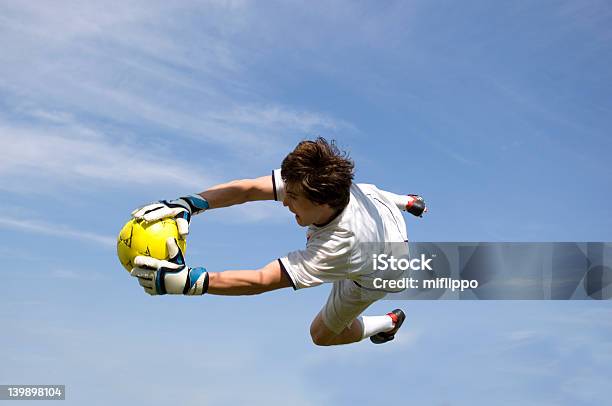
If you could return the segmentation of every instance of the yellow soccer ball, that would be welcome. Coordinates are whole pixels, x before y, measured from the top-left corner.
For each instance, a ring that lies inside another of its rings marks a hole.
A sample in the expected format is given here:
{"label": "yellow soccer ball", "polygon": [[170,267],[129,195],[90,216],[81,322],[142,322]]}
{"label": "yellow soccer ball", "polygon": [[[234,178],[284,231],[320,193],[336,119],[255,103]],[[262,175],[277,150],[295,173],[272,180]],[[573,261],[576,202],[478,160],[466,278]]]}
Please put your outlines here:
{"label": "yellow soccer ball", "polygon": [[168,259],[168,253],[166,245],[166,241],[168,237],[175,237],[180,248],[185,254],[186,244],[186,240],[179,235],[177,226],[174,219],[164,219],[152,222],[146,222],[143,220],[132,219],[126,223],[120,232],[117,241],[117,253],[119,260],[125,269],[129,272],[134,268],[133,261],[136,256],[145,255],[160,259]]}

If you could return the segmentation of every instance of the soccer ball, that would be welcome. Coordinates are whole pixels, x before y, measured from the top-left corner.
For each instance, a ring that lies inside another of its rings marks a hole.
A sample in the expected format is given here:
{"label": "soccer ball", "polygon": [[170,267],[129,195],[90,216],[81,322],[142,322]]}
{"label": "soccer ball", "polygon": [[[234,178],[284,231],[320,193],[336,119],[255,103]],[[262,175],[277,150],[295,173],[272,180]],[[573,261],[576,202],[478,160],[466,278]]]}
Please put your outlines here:
{"label": "soccer ball", "polygon": [[166,245],[166,241],[168,237],[174,237],[177,241],[180,248],[185,254],[186,244],[186,240],[179,235],[177,226],[174,219],[164,219],[152,222],[147,222],[143,220],[133,219],[126,223],[120,232],[117,241],[117,253],[119,260],[125,269],[129,272],[134,268],[133,260],[136,256],[145,255],[160,259],[168,259],[168,253]]}

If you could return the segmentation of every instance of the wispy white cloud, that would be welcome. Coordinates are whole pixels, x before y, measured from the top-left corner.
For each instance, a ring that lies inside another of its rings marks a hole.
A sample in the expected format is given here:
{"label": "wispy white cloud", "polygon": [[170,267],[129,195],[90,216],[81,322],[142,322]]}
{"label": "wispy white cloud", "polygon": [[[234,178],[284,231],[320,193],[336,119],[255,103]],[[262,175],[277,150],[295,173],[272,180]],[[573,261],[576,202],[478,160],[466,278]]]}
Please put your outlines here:
{"label": "wispy white cloud", "polygon": [[473,158],[467,154],[461,153],[439,141],[439,140],[434,137],[428,136],[421,137],[429,144],[434,148],[459,163],[465,165],[472,166],[478,163],[472,159]]}
{"label": "wispy white cloud", "polygon": [[294,223],[294,218],[287,208],[283,207],[281,202],[263,201],[259,201],[212,211],[208,215],[213,216],[225,223],[243,224],[245,223],[272,222],[276,223],[281,222],[289,222]]}
{"label": "wispy white cloud", "polygon": [[[153,185],[174,184],[188,188],[199,188],[208,181],[200,175],[194,175],[193,169],[170,159],[175,157],[162,149],[144,148],[133,142],[115,141],[96,131],[80,125],[55,126],[41,125],[37,126],[7,125],[0,122],[0,142],[3,147],[4,158],[0,163],[1,189],[8,190],[39,192],[50,185],[74,185],[88,186],[92,181],[109,185]],[[57,120],[65,120],[64,116],[60,114],[52,117]]]}
{"label": "wispy white cloud", "polygon": [[322,129],[327,129],[336,130],[342,128],[356,130],[354,126],[346,121],[335,119],[324,114],[317,114],[306,111],[295,111],[286,109],[281,106],[275,105],[260,106],[254,105],[242,105],[231,110],[213,113],[209,116],[213,120],[265,128],[274,127],[279,127],[285,129],[296,129],[306,132],[310,132]]}
{"label": "wispy white cloud", "polygon": [[68,280],[81,281],[97,281],[107,279],[103,273],[97,272],[89,270],[85,271],[82,268],[80,271],[76,271],[68,269],[57,269],[50,272],[50,276],[53,278]]}
{"label": "wispy white cloud", "polygon": [[[329,115],[271,101],[264,97],[259,82],[248,72],[255,44],[237,42],[254,23],[248,3],[212,1],[185,6],[175,6],[162,2],[124,4],[120,2],[107,2],[103,4],[66,3],[62,6],[39,3],[7,3],[0,7],[5,17],[0,29],[3,52],[0,59],[0,92],[18,114],[23,109],[38,112],[38,118],[61,121],[70,113],[75,124],[100,129],[100,122],[140,128],[137,135],[142,137],[146,133],[165,133],[164,141],[171,145],[181,145],[176,137],[187,139],[187,143],[200,143],[199,150],[207,151],[209,146],[220,148],[210,160],[221,167],[223,156],[240,156],[245,163],[277,156],[291,145],[286,138],[322,131],[352,130],[352,125]],[[87,164],[78,169],[85,174],[94,172]],[[184,154],[194,158],[194,148],[190,148]],[[97,118],[84,123],[83,116]]]}
{"label": "wispy white cloud", "polygon": [[[162,405],[173,399],[184,405],[205,405],[232,404],[271,405],[282,404],[290,398],[292,406],[323,404],[328,392],[325,388],[313,392],[307,375],[302,371],[282,372],[291,367],[292,360],[274,358],[275,348],[269,346],[263,336],[246,341],[229,338],[210,345],[200,345],[197,338],[213,337],[209,326],[193,328],[193,315],[171,317],[150,299],[146,303],[138,303],[112,316],[112,323],[120,328],[98,328],[108,324],[109,313],[93,308],[84,301],[78,303],[88,309],[88,322],[83,325],[66,325],[61,318],[53,323],[41,318],[39,311],[30,311],[17,318],[14,313],[1,319],[7,333],[0,340],[9,339],[24,343],[10,352],[2,353],[5,369],[11,373],[5,379],[23,379],[29,373],[30,378],[48,382],[50,376],[47,368],[37,368],[28,372],[31,366],[57,365],[52,372],[74,390],[70,398],[76,402],[91,396],[96,382],[104,381],[112,389],[104,396],[105,400],[117,399],[120,404],[130,404],[142,402],[153,405]],[[173,348],[169,343],[176,338],[176,330],[182,330],[183,338],[196,340],[189,351],[178,351],[169,361],[157,359],[150,354],[167,353]],[[235,391],[235,382],[228,378],[236,373],[236,365],[240,365],[242,381],[241,390]],[[159,332],[152,334],[159,323],[159,317],[171,319],[165,323],[171,333]],[[155,391],[142,391],[151,382],[161,384]],[[271,378],[279,388],[271,393],[267,389]],[[83,378],[78,375],[85,369],[91,371]],[[40,343],[42,339],[45,345],[29,346],[30,342]],[[196,376],[196,380],[186,379],[185,376]]]}
{"label": "wispy white cloud", "polygon": [[514,331],[509,334],[508,339],[512,342],[523,342],[528,341],[535,338],[536,337],[538,337],[539,333],[535,331],[531,330],[516,330],[518,331]]}
{"label": "wispy white cloud", "polygon": [[0,227],[5,228],[9,228],[27,232],[42,234],[87,241],[101,245],[106,248],[110,248],[116,246],[116,238],[111,237],[85,231],[77,230],[61,225],[54,224],[42,221],[28,220],[24,220],[5,217],[0,217]]}
{"label": "wispy white cloud", "polygon": [[[23,194],[64,195],[76,188],[94,192],[101,188],[122,189],[134,192],[145,187],[159,189],[165,186],[175,190],[200,191],[213,184],[227,181],[223,176],[222,169],[206,169],[198,163],[188,165],[186,160],[181,160],[181,151],[173,152],[167,144],[153,145],[127,137],[116,140],[102,132],[80,123],[70,114],[56,111],[35,110],[27,112],[27,116],[37,121],[37,125],[26,124],[3,123],[0,115],[0,141],[4,150],[4,158],[0,163],[0,190]],[[216,217],[224,221],[235,222],[257,222],[278,218],[281,211],[275,203],[257,202],[216,213]],[[204,164],[209,160],[204,158],[200,161]]]}

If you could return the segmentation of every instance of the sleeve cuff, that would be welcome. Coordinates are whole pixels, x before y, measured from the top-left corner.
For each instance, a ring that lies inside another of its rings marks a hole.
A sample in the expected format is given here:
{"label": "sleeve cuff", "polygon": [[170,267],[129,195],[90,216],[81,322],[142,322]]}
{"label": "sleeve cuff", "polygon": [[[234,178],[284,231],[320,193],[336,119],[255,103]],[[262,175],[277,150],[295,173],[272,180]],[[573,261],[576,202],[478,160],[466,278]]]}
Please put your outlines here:
{"label": "sleeve cuff", "polygon": [[272,171],[273,192],[274,194],[274,201],[283,201],[285,197],[285,187],[284,182],[281,175],[281,169],[276,169]]}
{"label": "sleeve cuff", "polygon": [[297,288],[294,280],[292,276],[287,270],[281,259],[279,257],[278,261],[282,272],[287,276],[290,281],[291,285],[294,290],[297,290]]}
{"label": "sleeve cuff", "polygon": [[[275,170],[273,170],[272,173],[273,190],[274,196],[274,200],[277,201],[278,201],[277,194],[276,184],[275,175]],[[282,264],[281,265],[282,267]]]}

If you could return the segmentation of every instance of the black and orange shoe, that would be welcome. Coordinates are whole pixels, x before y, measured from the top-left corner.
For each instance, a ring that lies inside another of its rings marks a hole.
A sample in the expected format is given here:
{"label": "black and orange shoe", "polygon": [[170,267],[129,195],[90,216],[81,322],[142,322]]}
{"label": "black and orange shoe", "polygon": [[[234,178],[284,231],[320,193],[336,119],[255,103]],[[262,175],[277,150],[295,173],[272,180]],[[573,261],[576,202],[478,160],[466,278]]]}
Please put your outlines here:
{"label": "black and orange shoe", "polygon": [[421,196],[413,194],[407,195],[411,198],[406,205],[405,208],[406,211],[418,217],[423,217],[423,214],[428,211],[424,200]]}
{"label": "black and orange shoe", "polygon": [[396,309],[386,315],[391,317],[394,323],[394,327],[391,331],[387,332],[382,332],[374,335],[369,338],[375,344],[380,344],[385,343],[394,339],[397,332],[405,320],[405,316],[404,312],[400,309]]}

